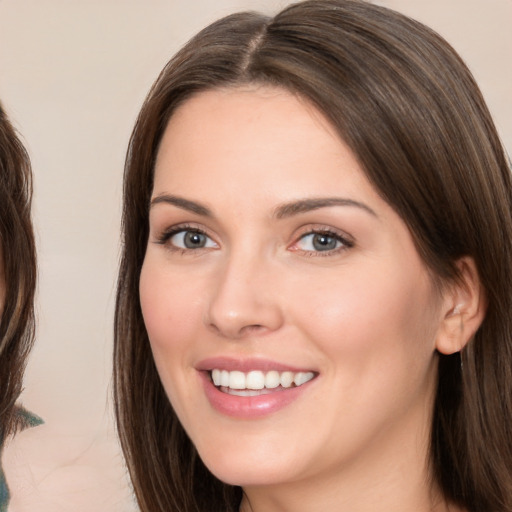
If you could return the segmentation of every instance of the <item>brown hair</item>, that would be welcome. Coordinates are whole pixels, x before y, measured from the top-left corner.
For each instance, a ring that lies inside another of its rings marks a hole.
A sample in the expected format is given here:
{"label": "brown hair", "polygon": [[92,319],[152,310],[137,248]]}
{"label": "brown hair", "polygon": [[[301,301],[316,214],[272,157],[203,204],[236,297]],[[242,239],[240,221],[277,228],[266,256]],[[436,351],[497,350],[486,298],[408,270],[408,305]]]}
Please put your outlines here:
{"label": "brown hair", "polygon": [[15,429],[17,418],[15,403],[21,392],[23,376],[28,354],[33,344],[34,332],[34,298],[36,283],[36,261],[35,246],[31,218],[32,178],[29,157],[0,104],[0,248],[3,258],[3,270],[6,291],[3,311],[0,322],[0,441]]}
{"label": "brown hair", "polygon": [[456,260],[466,255],[474,258],[489,306],[482,326],[461,355],[439,356],[438,386],[434,409],[430,451],[433,478],[447,499],[473,512],[512,511],[512,192],[511,175],[502,146],[479,89],[459,56],[442,38],[422,24],[387,9],[356,0],[312,0],[290,6],[271,19],[255,13],[238,13],[216,22],[195,36],[164,68],[145,101],[132,134],[125,166],[123,228],[124,244],[119,276],[115,328],[115,354],[114,387],[119,434],[137,497],[143,512],[238,510],[242,490],[221,483],[206,470],[182,428],[164,392],[153,361],[139,303],[138,283],[148,237],[148,218],[155,160],[163,132],[176,107],[194,94],[209,89],[253,83],[276,85],[308,99],[326,116],[352,150],[371,182],[409,227],[423,260],[440,282],[458,279]]}

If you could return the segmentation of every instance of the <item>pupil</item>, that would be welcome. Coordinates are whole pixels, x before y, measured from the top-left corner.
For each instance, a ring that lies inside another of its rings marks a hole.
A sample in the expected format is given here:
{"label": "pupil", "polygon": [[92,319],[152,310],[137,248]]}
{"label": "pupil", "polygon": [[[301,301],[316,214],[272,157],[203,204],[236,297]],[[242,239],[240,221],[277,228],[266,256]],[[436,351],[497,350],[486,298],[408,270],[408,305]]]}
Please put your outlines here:
{"label": "pupil", "polygon": [[203,234],[195,232],[187,232],[185,235],[184,239],[184,243],[187,248],[194,248],[203,247],[205,244],[205,237]]}
{"label": "pupil", "polygon": [[323,251],[331,250],[336,248],[336,239],[331,236],[323,234],[316,234],[313,238],[313,245],[316,250]]}

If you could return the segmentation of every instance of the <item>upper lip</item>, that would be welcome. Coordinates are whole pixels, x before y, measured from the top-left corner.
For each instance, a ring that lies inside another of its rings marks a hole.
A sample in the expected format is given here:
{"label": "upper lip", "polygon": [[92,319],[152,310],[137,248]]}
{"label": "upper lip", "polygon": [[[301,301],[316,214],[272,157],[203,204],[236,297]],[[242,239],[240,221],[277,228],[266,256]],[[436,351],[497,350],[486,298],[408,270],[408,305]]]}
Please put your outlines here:
{"label": "upper lip", "polygon": [[266,371],[276,371],[281,372],[290,371],[295,373],[302,372],[314,371],[314,369],[294,366],[263,358],[246,358],[224,357],[211,357],[200,361],[195,368],[200,371],[210,371],[214,369],[233,371],[248,372],[253,370]]}

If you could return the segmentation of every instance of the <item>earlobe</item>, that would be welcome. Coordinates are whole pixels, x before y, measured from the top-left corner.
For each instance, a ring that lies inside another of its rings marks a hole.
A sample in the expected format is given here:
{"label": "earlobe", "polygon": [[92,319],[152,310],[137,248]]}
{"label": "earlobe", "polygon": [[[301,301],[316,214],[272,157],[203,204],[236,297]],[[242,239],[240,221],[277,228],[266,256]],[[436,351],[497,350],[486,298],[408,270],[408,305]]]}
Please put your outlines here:
{"label": "earlobe", "polygon": [[436,340],[436,349],[443,354],[451,354],[461,351],[472,338],[480,326],[485,316],[486,306],[485,296],[475,264],[471,257],[463,257],[457,263],[459,271],[459,279],[447,287],[444,293],[443,308],[440,328]]}

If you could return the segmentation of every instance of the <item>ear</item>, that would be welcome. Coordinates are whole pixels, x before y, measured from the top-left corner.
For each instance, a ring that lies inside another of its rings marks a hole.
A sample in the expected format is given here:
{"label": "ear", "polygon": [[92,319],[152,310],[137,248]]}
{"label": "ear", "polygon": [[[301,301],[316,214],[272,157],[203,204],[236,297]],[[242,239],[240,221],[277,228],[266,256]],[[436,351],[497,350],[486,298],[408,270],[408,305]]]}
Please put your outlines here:
{"label": "ear", "polygon": [[443,300],[441,324],[436,341],[436,349],[443,354],[452,354],[463,349],[472,338],[480,326],[485,316],[486,302],[476,266],[472,258],[464,257],[457,261],[460,278],[454,283],[447,286],[443,294]]}

